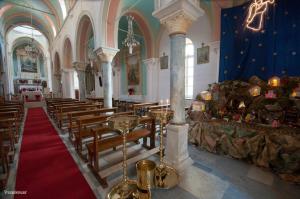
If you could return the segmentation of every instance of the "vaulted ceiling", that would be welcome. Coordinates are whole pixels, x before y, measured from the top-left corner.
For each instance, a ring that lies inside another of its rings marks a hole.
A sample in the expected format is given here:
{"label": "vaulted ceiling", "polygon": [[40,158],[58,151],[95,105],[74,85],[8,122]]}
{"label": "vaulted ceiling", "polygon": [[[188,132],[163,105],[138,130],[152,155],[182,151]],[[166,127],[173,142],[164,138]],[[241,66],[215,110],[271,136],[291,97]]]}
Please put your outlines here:
{"label": "vaulted ceiling", "polygon": [[0,27],[2,27],[4,31],[19,25],[31,25],[35,28],[39,30],[49,39],[53,39],[61,26],[68,10],[74,5],[75,1],[76,0],[16,0],[0,0]]}

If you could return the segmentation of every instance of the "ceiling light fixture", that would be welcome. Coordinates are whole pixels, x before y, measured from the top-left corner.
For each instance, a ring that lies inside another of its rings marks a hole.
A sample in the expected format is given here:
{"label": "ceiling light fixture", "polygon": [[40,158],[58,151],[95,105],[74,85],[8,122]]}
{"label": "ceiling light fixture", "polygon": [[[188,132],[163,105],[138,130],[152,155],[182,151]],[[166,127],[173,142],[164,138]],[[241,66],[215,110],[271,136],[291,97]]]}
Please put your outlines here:
{"label": "ceiling light fixture", "polygon": [[123,42],[121,43],[124,45],[129,48],[129,54],[132,54],[133,48],[141,43],[138,42],[140,41],[137,41],[134,37],[133,26],[133,22],[132,24],[134,17],[132,16],[127,16],[128,24],[128,31],[127,36]]}

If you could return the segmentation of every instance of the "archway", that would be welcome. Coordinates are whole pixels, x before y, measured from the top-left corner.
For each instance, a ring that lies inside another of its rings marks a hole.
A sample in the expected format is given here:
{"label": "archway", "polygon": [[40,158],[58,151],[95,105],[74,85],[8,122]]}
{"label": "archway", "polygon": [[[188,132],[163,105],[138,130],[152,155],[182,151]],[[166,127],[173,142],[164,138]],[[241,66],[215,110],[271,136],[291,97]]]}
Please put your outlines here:
{"label": "archway", "polygon": [[[88,15],[84,15],[80,20],[78,27],[76,49],[76,55],[77,59],[84,67],[85,69],[90,64],[93,58],[94,54],[94,50],[95,46],[94,41],[94,34],[93,25],[91,20]],[[79,78],[80,98],[82,99],[94,93],[95,91],[95,80],[94,74],[95,73],[89,74],[95,70],[90,70],[82,71],[76,71],[83,74],[79,74]],[[94,78],[90,78],[93,76]]]}
{"label": "archway", "polygon": [[72,59],[73,55],[72,50],[72,46],[69,38],[66,38],[64,43],[63,52],[64,57],[63,60],[64,63],[62,77],[63,91],[64,97],[68,97],[73,98],[75,97],[74,82],[74,77],[77,78],[79,77],[74,76],[74,71],[72,67]]}
{"label": "archway", "polygon": [[63,96],[62,95],[62,91],[61,76],[61,68],[59,55],[56,51],[54,58],[54,64],[53,77],[54,75],[53,80],[53,86],[54,96],[59,97]]}

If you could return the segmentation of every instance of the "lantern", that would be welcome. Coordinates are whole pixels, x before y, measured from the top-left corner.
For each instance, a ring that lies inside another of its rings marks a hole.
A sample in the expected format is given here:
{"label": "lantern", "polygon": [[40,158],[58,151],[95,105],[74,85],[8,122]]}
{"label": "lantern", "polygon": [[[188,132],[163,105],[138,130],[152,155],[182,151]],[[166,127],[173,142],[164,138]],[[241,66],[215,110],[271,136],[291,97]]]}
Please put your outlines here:
{"label": "lantern", "polygon": [[265,93],[265,98],[269,99],[273,99],[276,98],[276,95],[273,90],[268,90],[266,94]]}
{"label": "lantern", "polygon": [[249,89],[249,94],[250,92],[251,96],[256,97],[254,96],[259,96],[261,91],[261,87],[259,86],[253,86],[253,87]]}
{"label": "lantern", "polygon": [[192,110],[194,111],[198,111],[205,112],[205,103],[200,101],[194,101],[192,104]]}
{"label": "lantern", "polygon": [[240,109],[245,108],[246,107],[244,101],[241,101],[238,107]]}
{"label": "lantern", "polygon": [[269,86],[274,87],[278,87],[280,84],[280,78],[276,76],[272,76],[274,77],[271,77],[268,81]]}
{"label": "lantern", "polygon": [[206,101],[210,101],[212,99],[212,95],[211,92],[207,91],[203,91],[199,94],[201,94],[202,99]]}

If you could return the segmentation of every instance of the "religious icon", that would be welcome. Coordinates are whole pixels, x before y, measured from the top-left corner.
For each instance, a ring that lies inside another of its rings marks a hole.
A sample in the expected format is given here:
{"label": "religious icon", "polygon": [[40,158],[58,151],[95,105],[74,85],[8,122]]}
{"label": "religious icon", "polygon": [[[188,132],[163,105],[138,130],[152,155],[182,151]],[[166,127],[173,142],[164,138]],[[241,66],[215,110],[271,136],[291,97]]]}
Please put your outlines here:
{"label": "religious icon", "polygon": [[127,74],[128,86],[135,86],[140,84],[140,66],[138,54],[131,54],[133,55],[129,55],[126,59],[127,70]]}
{"label": "religious icon", "polygon": [[259,31],[262,27],[263,16],[265,12],[266,12],[268,7],[268,3],[271,4],[272,4],[276,1],[274,0],[254,0],[254,1],[250,6],[246,22],[246,27],[254,31]]}
{"label": "religious icon", "polygon": [[209,46],[204,46],[203,42],[202,45],[202,47],[197,49],[197,64],[200,64],[209,63]]}

